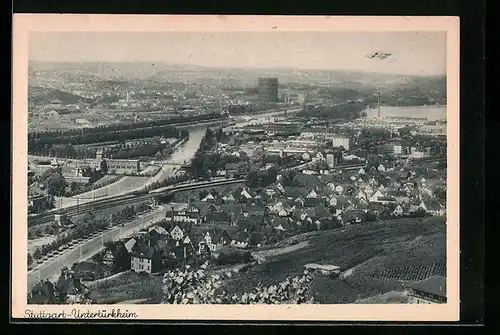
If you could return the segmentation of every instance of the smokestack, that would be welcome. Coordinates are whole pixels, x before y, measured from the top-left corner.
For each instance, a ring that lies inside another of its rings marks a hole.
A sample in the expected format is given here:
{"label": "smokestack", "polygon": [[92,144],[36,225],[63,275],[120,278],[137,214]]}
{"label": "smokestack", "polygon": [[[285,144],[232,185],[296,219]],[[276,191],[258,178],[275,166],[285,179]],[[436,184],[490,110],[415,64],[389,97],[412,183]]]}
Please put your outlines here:
{"label": "smokestack", "polygon": [[172,212],[172,223],[174,223],[175,210],[173,205],[171,208]]}
{"label": "smokestack", "polygon": [[377,93],[378,99],[378,118],[382,117],[381,116],[380,107],[380,92]]}

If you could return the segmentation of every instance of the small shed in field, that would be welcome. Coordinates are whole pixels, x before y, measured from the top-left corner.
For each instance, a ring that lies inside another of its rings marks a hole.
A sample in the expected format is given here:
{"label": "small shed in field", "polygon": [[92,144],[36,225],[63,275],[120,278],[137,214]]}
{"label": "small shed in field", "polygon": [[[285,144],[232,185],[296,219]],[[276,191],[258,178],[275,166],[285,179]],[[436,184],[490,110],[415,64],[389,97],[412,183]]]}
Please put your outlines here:
{"label": "small shed in field", "polygon": [[328,276],[334,276],[339,275],[341,271],[340,267],[333,265],[328,265],[312,263],[310,263],[305,265],[306,270],[315,271]]}

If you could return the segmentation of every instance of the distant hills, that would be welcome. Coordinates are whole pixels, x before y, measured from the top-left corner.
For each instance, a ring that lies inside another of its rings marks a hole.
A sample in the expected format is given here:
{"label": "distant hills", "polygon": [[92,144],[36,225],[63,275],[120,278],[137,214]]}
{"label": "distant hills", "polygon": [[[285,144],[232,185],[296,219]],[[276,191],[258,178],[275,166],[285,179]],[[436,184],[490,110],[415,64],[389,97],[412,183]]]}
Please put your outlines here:
{"label": "distant hills", "polygon": [[298,88],[305,87],[309,85],[342,88],[364,94],[371,94],[377,90],[389,95],[426,94],[446,97],[446,76],[440,76],[426,77],[350,71],[336,70],[304,70],[281,68],[268,69],[218,68],[194,65],[172,64],[161,62],[93,62],[78,63],[64,62],[49,62],[29,61],[30,74],[34,71],[47,71],[70,76],[98,77],[102,80],[147,80],[157,82],[187,82],[211,85],[221,85],[249,87],[255,87],[257,83],[257,77],[268,76],[278,77],[281,84],[293,84]]}

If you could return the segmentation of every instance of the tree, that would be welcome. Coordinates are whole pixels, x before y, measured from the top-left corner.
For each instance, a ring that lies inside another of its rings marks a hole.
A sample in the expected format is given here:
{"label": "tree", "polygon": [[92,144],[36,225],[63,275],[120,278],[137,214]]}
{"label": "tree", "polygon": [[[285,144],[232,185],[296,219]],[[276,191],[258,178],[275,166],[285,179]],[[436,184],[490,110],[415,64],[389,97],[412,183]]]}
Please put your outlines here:
{"label": "tree", "polygon": [[53,195],[62,196],[63,196],[68,185],[66,181],[62,175],[58,174],[53,174],[47,181],[48,188],[49,190],[49,194]]}
{"label": "tree", "polygon": [[71,192],[75,192],[77,191],[78,187],[77,183],[73,181],[70,186],[70,188]]}
{"label": "tree", "polygon": [[41,258],[42,258],[42,253],[40,249],[41,248],[36,248],[36,249],[33,254],[33,258],[37,260]]}
{"label": "tree", "polygon": [[37,235],[35,236],[42,237],[44,234],[44,232],[41,227],[38,227],[36,230],[35,234]]}
{"label": "tree", "polygon": [[45,231],[46,233],[46,234],[50,235],[54,235],[55,231],[53,227],[52,226],[48,226],[50,227],[47,227]]}
{"label": "tree", "polygon": [[250,171],[247,175],[245,180],[245,184],[249,187],[254,188],[258,187],[259,183],[259,175],[257,171]]}
{"label": "tree", "polygon": [[377,218],[375,214],[371,211],[367,211],[369,212],[365,213],[364,221],[367,222],[373,222],[377,220]]}

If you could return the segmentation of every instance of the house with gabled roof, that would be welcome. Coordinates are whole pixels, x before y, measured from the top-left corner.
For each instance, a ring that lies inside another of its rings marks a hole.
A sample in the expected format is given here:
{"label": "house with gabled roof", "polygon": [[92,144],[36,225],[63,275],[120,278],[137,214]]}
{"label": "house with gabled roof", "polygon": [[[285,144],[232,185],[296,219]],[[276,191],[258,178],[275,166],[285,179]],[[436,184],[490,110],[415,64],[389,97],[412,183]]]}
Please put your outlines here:
{"label": "house with gabled roof", "polygon": [[58,304],[57,298],[55,294],[56,290],[53,283],[48,280],[44,281],[41,281],[33,286],[33,287],[28,298],[28,304],[35,304],[39,305],[50,304]]}
{"label": "house with gabled roof", "polygon": [[302,208],[294,208],[292,212],[291,217],[296,220],[305,220],[305,219],[307,216]]}
{"label": "house with gabled roof", "polygon": [[363,190],[366,195],[367,195],[368,199],[372,196],[374,192],[373,188],[369,185],[367,185]]}
{"label": "house with gabled roof", "polygon": [[291,228],[291,226],[289,220],[285,218],[279,217],[275,218],[274,218],[272,222],[273,228],[278,231],[284,232],[290,230]]}
{"label": "house with gabled roof", "polygon": [[221,225],[226,225],[231,224],[231,216],[228,212],[221,210],[222,211],[211,212],[209,213],[204,217],[203,222],[208,223],[206,224]]}
{"label": "house with gabled roof", "polygon": [[203,240],[199,242],[199,253],[201,254],[208,250],[208,251],[213,252],[220,250],[223,246],[230,245],[232,240],[230,236],[226,230],[214,228],[209,231],[205,233]]}
{"label": "house with gabled roof", "polygon": [[236,201],[236,200],[232,193],[230,193],[222,197],[223,202],[227,204],[235,203]]}
{"label": "house with gabled roof", "polygon": [[355,208],[359,209],[363,209],[364,210],[369,208],[369,204],[367,200],[364,198],[360,198],[362,199],[359,199],[355,207]]}
{"label": "house with gabled roof", "polygon": [[367,201],[369,199],[365,192],[364,192],[360,190],[357,194],[356,197],[359,200],[363,199]]}
{"label": "house with gabled roof", "polygon": [[69,270],[63,270],[61,275],[57,281],[54,287],[58,294],[60,299],[61,299],[66,303],[73,301],[86,290],[86,287],[84,286],[79,278],[74,278],[73,276],[74,272]]}
{"label": "house with gabled roof", "polygon": [[267,188],[262,192],[265,194],[270,198],[272,198],[276,195],[281,193],[282,192],[273,188]]}
{"label": "house with gabled roof", "polygon": [[127,251],[129,254],[132,253],[134,247],[137,242],[138,241],[134,238],[132,238],[125,243],[125,247]]}
{"label": "house with gabled roof", "polygon": [[379,202],[379,198],[381,198],[385,196],[380,190],[378,190],[370,197],[369,202]]}
{"label": "house with gabled roof", "polygon": [[337,199],[338,196],[332,195],[334,196],[331,196],[327,202],[328,206],[332,208],[335,208],[337,205],[338,200]]}
{"label": "house with gabled roof", "polygon": [[245,188],[241,191],[240,195],[243,199],[248,200],[253,198],[252,194]]}
{"label": "house with gabled roof", "polygon": [[185,235],[183,230],[177,225],[170,231],[170,234],[173,240],[179,241],[183,239]]}
{"label": "house with gabled roof", "polygon": [[215,200],[216,199],[210,192],[200,201],[205,202],[210,202]]}
{"label": "house with gabled roof", "polygon": [[248,245],[250,234],[246,232],[242,231],[238,233],[234,240],[232,240],[232,243],[235,247],[240,248],[246,248]]}
{"label": "house with gabled roof", "polygon": [[405,203],[409,203],[410,200],[409,197],[405,191],[399,190],[395,190],[397,191],[391,192],[390,196],[395,198],[396,202],[396,203],[400,204]]}
{"label": "house with gabled roof", "polygon": [[162,257],[161,253],[157,249],[150,245],[144,240],[140,240],[134,247],[134,249],[131,255],[131,270],[138,273],[154,273],[160,271],[162,267]]}
{"label": "house with gabled roof", "polygon": [[326,158],[326,154],[325,156],[324,152],[317,150],[319,151],[316,151],[312,158],[312,160],[313,162],[325,160]]}
{"label": "house with gabled roof", "polygon": [[350,211],[346,211],[341,214],[342,224],[347,225],[357,223],[361,223],[365,215],[365,212],[361,210],[348,210]]}
{"label": "house with gabled roof", "polygon": [[278,182],[275,187],[276,187],[276,190],[282,193],[286,192],[285,191],[285,189],[282,184]]}
{"label": "house with gabled roof", "polygon": [[439,203],[439,201],[435,199],[431,199],[425,206],[426,208],[429,213],[435,216],[443,216],[446,214],[446,210],[444,206],[443,205]]}
{"label": "house with gabled roof", "polygon": [[429,197],[429,198],[433,196],[433,192],[427,187],[423,187],[421,188],[420,189],[420,194],[423,196]]}
{"label": "house with gabled roof", "polygon": [[318,219],[322,219],[325,218],[330,219],[332,216],[331,212],[323,205],[322,204],[317,206],[314,209],[314,218]]}
{"label": "house with gabled roof", "polygon": [[404,213],[404,211],[400,204],[398,204],[392,213],[392,215],[397,216],[402,216]]}
{"label": "house with gabled roof", "polygon": [[314,198],[305,198],[304,201],[304,207],[308,208],[309,207],[316,207],[317,205],[324,204],[322,205],[326,204],[326,198],[324,197],[316,197]]}
{"label": "house with gabled roof", "polygon": [[317,198],[318,196],[318,194],[316,193],[314,189],[310,191],[306,196],[306,198]]}
{"label": "house with gabled roof", "polygon": [[344,191],[344,187],[340,185],[337,185],[335,189],[335,192],[339,194],[342,194]]}

